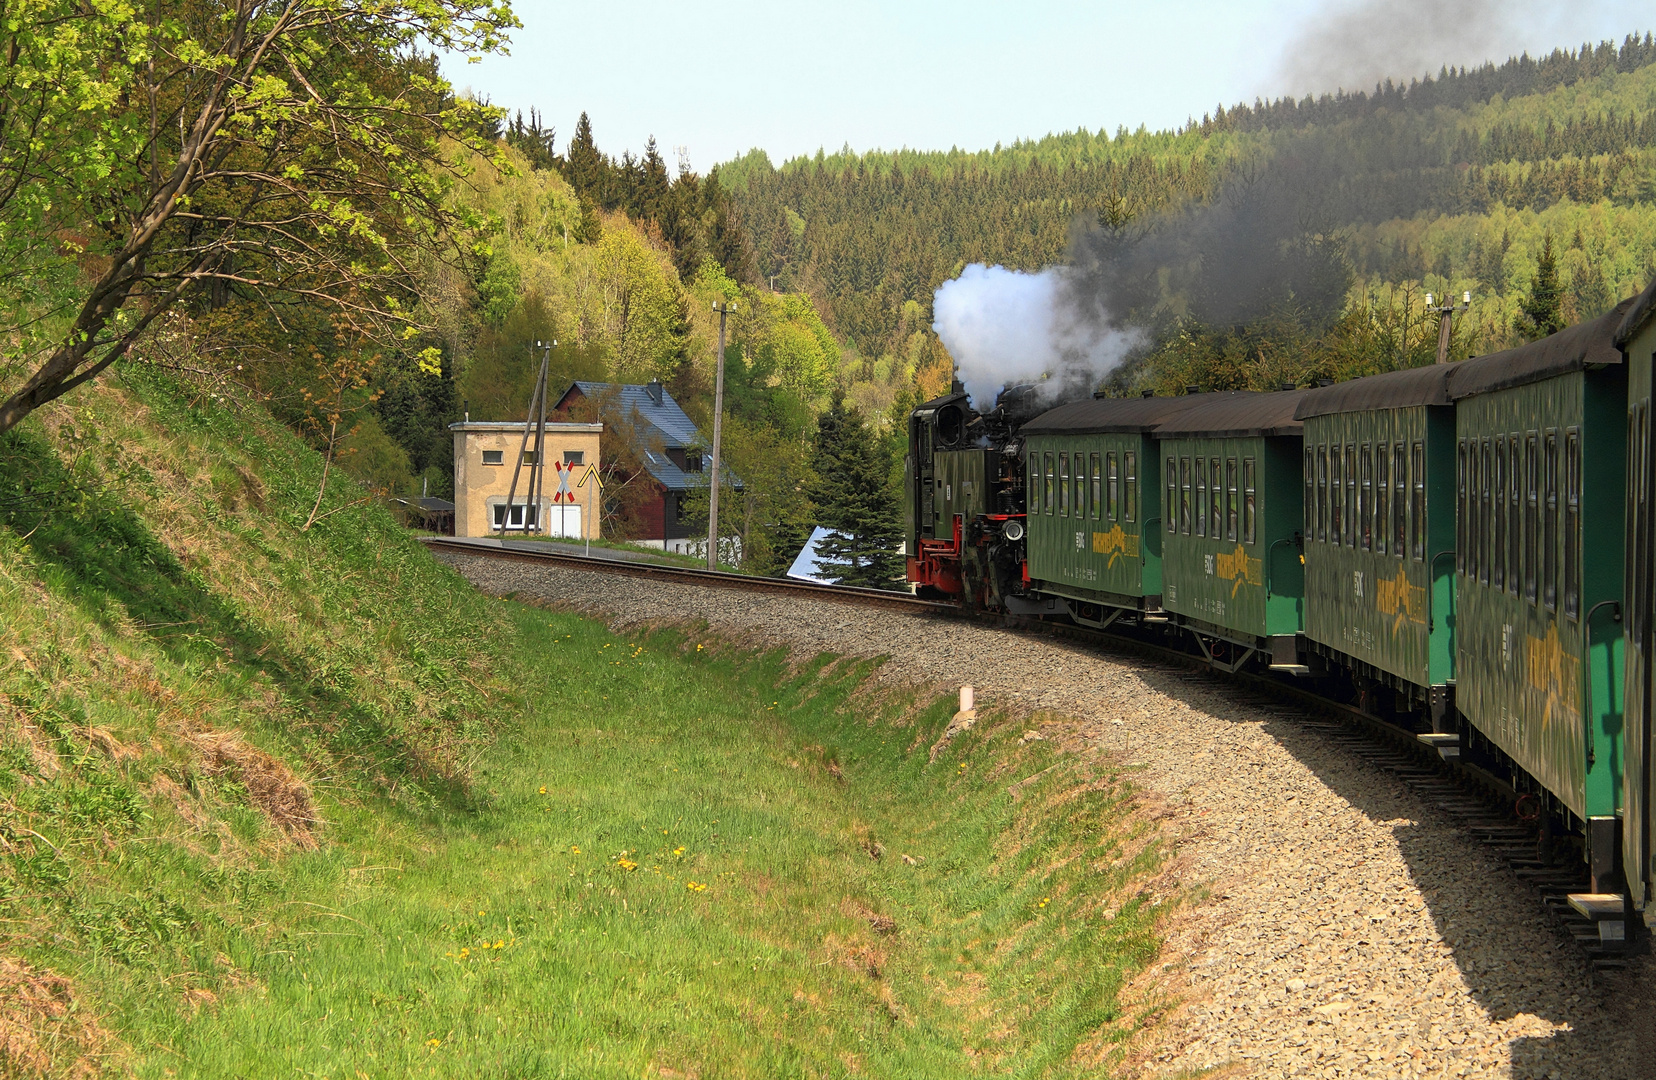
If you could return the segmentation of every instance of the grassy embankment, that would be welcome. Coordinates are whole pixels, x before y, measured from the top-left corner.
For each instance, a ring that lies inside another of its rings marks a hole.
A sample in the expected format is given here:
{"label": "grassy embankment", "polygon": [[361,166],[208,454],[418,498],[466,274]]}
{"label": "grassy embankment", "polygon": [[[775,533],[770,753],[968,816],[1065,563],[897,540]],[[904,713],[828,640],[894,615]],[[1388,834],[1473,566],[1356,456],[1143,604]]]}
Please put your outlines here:
{"label": "grassy embankment", "polygon": [[[480,598],[371,507],[345,509],[301,534],[321,463],[255,409],[239,417],[148,375],[49,409],[0,441],[0,1075],[63,1075],[94,1065],[142,1076],[551,1076],[1072,1075],[1121,1056],[1158,1003],[1124,987],[1155,955],[1159,907],[1145,888],[1159,862],[1125,776],[1014,737],[1024,728],[990,718],[928,762],[950,704],[870,693],[866,665],[819,659],[800,667],[678,631],[619,637],[592,620]],[[1006,785],[1056,764],[1015,801]],[[325,506],[346,506],[356,495],[342,482]]]}

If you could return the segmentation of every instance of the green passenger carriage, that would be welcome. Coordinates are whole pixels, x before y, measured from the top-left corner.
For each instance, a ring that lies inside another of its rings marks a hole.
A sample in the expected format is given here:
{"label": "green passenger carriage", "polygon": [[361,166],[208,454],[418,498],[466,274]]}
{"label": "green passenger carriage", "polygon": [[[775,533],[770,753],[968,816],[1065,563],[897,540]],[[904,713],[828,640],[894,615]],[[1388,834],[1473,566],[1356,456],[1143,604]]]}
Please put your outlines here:
{"label": "green passenger carriage", "polygon": [[1136,398],[1096,398],[1060,406],[1023,425],[1028,499],[1028,588],[1065,599],[1073,617],[1090,625],[1103,625],[1125,610],[1154,611],[1161,607],[1162,578],[1160,526],[1164,510],[1154,441],[1150,433],[1157,425],[1191,407],[1198,397],[1144,397]]}
{"label": "green passenger carriage", "polygon": [[1447,389],[1449,365],[1388,372],[1307,392],[1296,413],[1304,423],[1303,476],[1307,650],[1348,669],[1368,685],[1390,686],[1395,713],[1430,710],[1435,730],[1452,731],[1452,687],[1454,682],[1455,420]]}
{"label": "green passenger carriage", "polygon": [[[1615,333],[1614,344],[1626,358],[1628,384],[1626,417],[1627,471],[1623,621],[1625,706],[1623,724],[1622,847],[1626,884],[1633,902],[1651,912],[1652,889],[1656,884],[1656,819],[1656,789],[1653,785],[1652,757],[1656,754],[1656,734],[1652,720],[1653,694],[1653,606],[1656,602],[1656,441],[1652,413],[1656,397],[1656,286],[1651,287],[1629,307]],[[1597,562],[1600,554],[1589,547],[1590,562]]]}
{"label": "green passenger carriage", "polygon": [[1156,428],[1164,497],[1163,607],[1198,636],[1212,661],[1234,669],[1264,650],[1278,667],[1297,667],[1304,601],[1301,543],[1302,496],[1300,482],[1301,422],[1293,418],[1305,390],[1266,393],[1237,392],[1201,395],[1190,407]]}
{"label": "green passenger carriage", "polygon": [[1457,553],[1456,699],[1459,711],[1476,732],[1541,784],[1539,798],[1556,801],[1586,825],[1587,855],[1596,883],[1608,887],[1619,863],[1624,695],[1619,614],[1623,582],[1627,368],[1612,338],[1632,300],[1605,316],[1520,348],[1462,362],[1449,373],[1449,394],[1456,403]]}

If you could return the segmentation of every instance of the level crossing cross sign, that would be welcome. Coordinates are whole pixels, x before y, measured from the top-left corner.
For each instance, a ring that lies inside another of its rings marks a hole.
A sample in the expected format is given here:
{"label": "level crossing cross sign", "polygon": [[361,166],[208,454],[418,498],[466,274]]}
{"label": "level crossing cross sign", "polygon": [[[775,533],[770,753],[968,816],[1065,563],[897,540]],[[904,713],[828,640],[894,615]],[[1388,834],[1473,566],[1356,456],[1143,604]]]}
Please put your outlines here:
{"label": "level crossing cross sign", "polygon": [[575,499],[574,493],[570,490],[569,481],[573,466],[566,463],[554,462],[554,468],[558,475],[558,489],[552,496],[552,502],[557,503],[573,503]]}

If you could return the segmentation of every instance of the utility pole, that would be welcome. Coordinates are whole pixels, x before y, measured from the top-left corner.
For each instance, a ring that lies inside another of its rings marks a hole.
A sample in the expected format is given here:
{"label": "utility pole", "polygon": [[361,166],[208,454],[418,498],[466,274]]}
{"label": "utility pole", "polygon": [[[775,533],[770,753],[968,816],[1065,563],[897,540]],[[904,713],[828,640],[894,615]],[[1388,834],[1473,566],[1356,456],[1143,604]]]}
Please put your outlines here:
{"label": "utility pole", "polygon": [[1434,294],[1427,292],[1426,297],[1427,310],[1437,313],[1440,319],[1440,323],[1436,362],[1440,364],[1447,364],[1453,317],[1455,313],[1468,311],[1470,303],[1470,291],[1465,291],[1459,306],[1447,298],[1442,306],[1435,306]]}
{"label": "utility pole", "polygon": [[721,459],[722,411],[724,385],[726,322],[728,315],[736,310],[735,302],[714,300],[712,308],[720,316],[716,375],[715,406],[711,462],[709,477],[710,489],[709,526],[707,560],[707,569],[716,571],[718,567],[718,522],[719,472]]}

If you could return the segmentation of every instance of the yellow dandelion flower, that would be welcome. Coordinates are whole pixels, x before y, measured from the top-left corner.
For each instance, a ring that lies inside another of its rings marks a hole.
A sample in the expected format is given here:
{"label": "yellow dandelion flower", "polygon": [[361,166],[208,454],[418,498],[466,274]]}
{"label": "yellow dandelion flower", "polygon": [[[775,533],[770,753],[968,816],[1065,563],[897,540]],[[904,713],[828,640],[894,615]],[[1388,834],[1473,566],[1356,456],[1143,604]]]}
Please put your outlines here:
{"label": "yellow dandelion flower", "polygon": [[578,855],[582,853],[579,847],[575,845],[572,845],[571,850],[572,853]]}
{"label": "yellow dandelion flower", "polygon": [[623,858],[617,861],[617,865],[624,870],[629,871],[635,870],[638,864],[628,859]]}
{"label": "yellow dandelion flower", "polygon": [[497,940],[494,946],[495,949],[500,949],[504,948],[505,944],[504,940]]}
{"label": "yellow dandelion flower", "polygon": [[468,957],[470,952],[469,948],[461,948],[459,955],[462,960]]}
{"label": "yellow dandelion flower", "polygon": [[441,1040],[437,1038],[431,1038],[433,1039],[428,1039],[426,1045],[433,1048],[441,1047]]}
{"label": "yellow dandelion flower", "polygon": [[686,849],[682,846],[674,849],[673,853],[675,856],[682,855]]}

